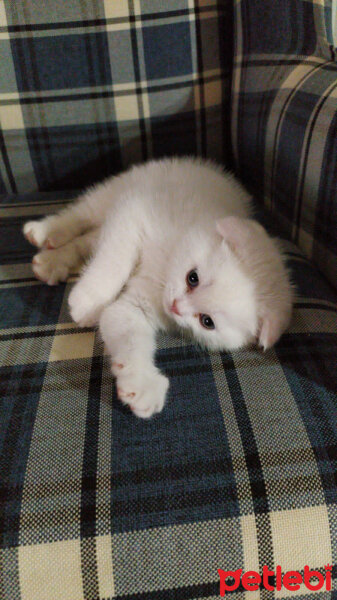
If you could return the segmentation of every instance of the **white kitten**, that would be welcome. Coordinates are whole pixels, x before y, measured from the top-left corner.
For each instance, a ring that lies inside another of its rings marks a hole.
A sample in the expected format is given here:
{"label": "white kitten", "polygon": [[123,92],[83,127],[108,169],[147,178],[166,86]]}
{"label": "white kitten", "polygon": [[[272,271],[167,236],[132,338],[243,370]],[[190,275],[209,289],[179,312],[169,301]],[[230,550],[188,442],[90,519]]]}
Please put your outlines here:
{"label": "white kitten", "polygon": [[116,378],[119,398],[138,416],[146,418],[162,410],[169,382],[154,365],[155,333],[159,328],[166,329],[173,325],[186,328],[200,344],[213,349],[237,349],[256,340],[265,349],[274,344],[288,325],[292,306],[292,290],[279,248],[258,223],[251,219],[250,197],[234,177],[209,162],[186,158],[155,161],[136,167],[117,177],[111,178],[87,191],[77,202],[57,215],[25,224],[24,233],[31,243],[45,248],[33,258],[33,269],[36,276],[51,285],[66,279],[70,271],[86,257],[93,255],[69,296],[71,317],[81,326],[99,324],[100,332],[112,358],[112,371]]}

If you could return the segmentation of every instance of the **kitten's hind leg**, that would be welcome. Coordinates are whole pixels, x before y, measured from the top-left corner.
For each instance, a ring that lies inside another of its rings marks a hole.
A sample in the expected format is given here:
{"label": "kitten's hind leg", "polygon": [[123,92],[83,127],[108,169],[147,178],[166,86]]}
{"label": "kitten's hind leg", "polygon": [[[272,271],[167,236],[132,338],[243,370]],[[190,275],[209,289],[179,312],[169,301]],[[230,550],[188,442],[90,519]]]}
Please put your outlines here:
{"label": "kitten's hind leg", "polygon": [[44,218],[42,220],[30,221],[24,224],[23,231],[26,238],[31,244],[40,248],[45,246],[49,249],[59,248],[74,238],[93,228],[100,227],[106,218],[106,214],[113,201],[114,198],[118,197],[119,188],[116,184],[117,178],[108,180],[102,184],[90,189],[81,196],[74,202],[58,213]]}
{"label": "kitten's hind leg", "polygon": [[100,231],[96,229],[75,238],[59,248],[55,249],[45,249],[34,256],[32,263],[32,268],[36,277],[49,285],[55,285],[62,281],[66,281],[71,271],[78,269],[81,265],[91,254],[97,241]]}
{"label": "kitten's hind leg", "polygon": [[167,378],[154,366],[153,357],[155,349],[154,328],[146,318],[143,311],[132,303],[127,301],[127,292],[103,311],[100,320],[100,332],[112,359],[112,372],[116,377],[116,382],[118,397],[124,404],[128,405],[135,415],[141,418],[150,418],[153,414],[161,412],[164,405],[169,383]]}
{"label": "kitten's hind leg", "polygon": [[31,244],[39,248],[45,247],[51,250],[61,247],[90,228],[91,226],[89,221],[85,223],[83,219],[78,219],[76,206],[70,206],[57,214],[48,216],[40,220],[26,222],[23,228],[24,235]]}

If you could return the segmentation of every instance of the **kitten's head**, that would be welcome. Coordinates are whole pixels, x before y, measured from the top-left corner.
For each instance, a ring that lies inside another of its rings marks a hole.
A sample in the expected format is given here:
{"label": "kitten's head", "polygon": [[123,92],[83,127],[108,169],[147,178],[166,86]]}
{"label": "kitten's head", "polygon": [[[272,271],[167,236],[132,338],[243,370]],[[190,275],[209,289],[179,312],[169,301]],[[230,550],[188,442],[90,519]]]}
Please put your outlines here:
{"label": "kitten's head", "polygon": [[177,246],[170,261],[163,298],[164,310],[180,326],[190,330],[199,343],[213,349],[235,349],[256,341],[265,349],[273,345],[279,338],[289,323],[293,297],[291,285],[283,262],[282,255],[276,244],[259,224],[252,220],[235,217],[226,217],[215,224],[212,234],[198,229],[191,229]]}

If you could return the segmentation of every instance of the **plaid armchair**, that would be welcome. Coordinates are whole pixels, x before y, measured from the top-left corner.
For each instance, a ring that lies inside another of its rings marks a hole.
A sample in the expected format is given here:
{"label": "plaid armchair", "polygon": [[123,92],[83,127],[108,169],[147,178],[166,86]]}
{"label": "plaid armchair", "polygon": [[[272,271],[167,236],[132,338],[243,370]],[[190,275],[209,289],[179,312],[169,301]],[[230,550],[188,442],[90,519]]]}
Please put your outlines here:
{"label": "plaid armchair", "polygon": [[[332,590],[312,579],[316,591],[301,585],[296,598],[337,599],[337,111],[337,67],[333,36],[332,3],[327,0],[169,0],[77,0],[57,1],[1,0],[0,5],[1,228],[0,237],[0,598],[6,600],[159,600],[216,599],[220,593],[219,569],[263,572],[263,566],[304,574],[305,565],[325,575],[327,565],[332,565]],[[133,418],[119,403],[102,344],[94,329],[78,329],[68,315],[67,300],[72,281],[51,289],[34,279],[30,266],[33,251],[20,234],[23,221],[58,210],[82,188],[139,160],[173,154],[197,154],[214,158],[235,170],[256,198],[257,214],[273,233],[283,237],[298,296],[290,329],[274,348],[263,354],[254,348],[233,353],[205,353],[172,336],[159,337],[157,361],[172,381],[164,413],[147,422]],[[294,590],[267,591],[262,583],[256,591],[247,592],[241,583],[230,598],[293,598]]]}

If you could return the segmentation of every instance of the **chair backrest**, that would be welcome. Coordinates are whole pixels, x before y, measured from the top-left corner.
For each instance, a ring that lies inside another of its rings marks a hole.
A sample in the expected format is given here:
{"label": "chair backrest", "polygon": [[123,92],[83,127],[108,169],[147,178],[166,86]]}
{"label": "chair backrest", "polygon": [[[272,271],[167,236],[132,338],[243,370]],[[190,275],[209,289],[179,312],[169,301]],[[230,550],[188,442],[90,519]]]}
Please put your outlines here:
{"label": "chair backrest", "polygon": [[34,2],[27,0],[3,0],[1,9],[0,76],[1,151],[0,176],[0,190],[13,192],[80,188],[122,169],[132,163],[166,155],[180,154],[203,155],[225,162],[229,151],[229,104],[232,55],[232,2],[228,0],[217,2],[206,0],[132,0],[78,0]]}

